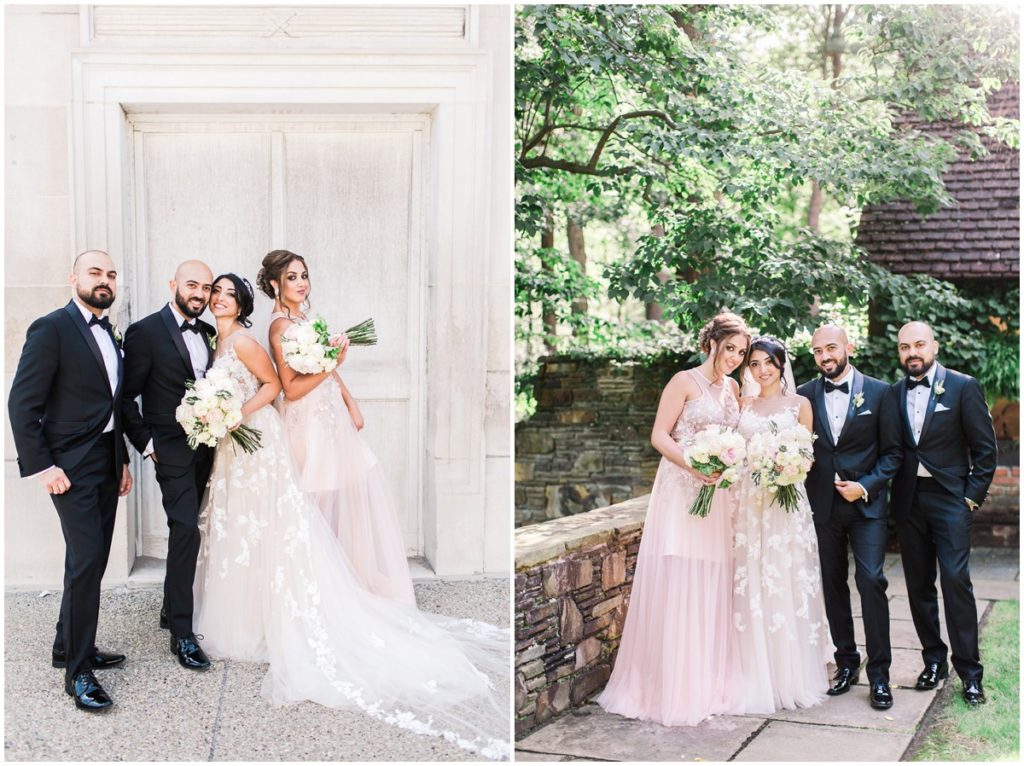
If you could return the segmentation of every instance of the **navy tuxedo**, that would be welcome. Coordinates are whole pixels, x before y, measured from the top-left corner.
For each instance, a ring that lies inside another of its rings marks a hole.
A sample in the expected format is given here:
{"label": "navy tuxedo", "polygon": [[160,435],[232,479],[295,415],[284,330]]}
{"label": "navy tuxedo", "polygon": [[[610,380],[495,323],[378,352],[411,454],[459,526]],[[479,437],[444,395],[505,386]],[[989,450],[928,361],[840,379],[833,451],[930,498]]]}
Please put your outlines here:
{"label": "navy tuxedo", "polygon": [[[124,388],[126,401],[125,416],[126,430],[134,446],[142,453],[152,438],[156,460],[154,466],[169,527],[167,566],[164,588],[164,605],[172,634],[182,638],[192,634],[193,584],[200,541],[198,518],[203,494],[212,466],[212,449],[201,445],[195,450],[189,448],[185,434],[174,414],[185,393],[187,381],[195,378],[195,371],[176,315],[168,305],[130,325],[125,335],[126,371]],[[196,320],[207,347],[206,367],[212,363],[212,340],[216,331],[208,323]],[[135,397],[142,397],[141,413],[135,401]]]}
{"label": "navy tuxedo", "polygon": [[[915,440],[907,406],[908,388],[906,379],[892,385],[899,405],[904,458],[893,484],[892,500],[911,609],[925,663],[947,661],[947,648],[940,636],[935,578],[938,565],[953,665],[963,680],[981,680],[983,671],[978,650],[977,610],[969,570],[970,538],[973,516],[965,497],[980,505],[986,496],[996,468],[996,440],[989,411],[981,387],[975,379],[937,364],[919,440]],[[919,477],[919,466],[923,466],[931,477]]]}
{"label": "navy tuxedo", "polygon": [[[801,385],[796,391],[811,401],[814,418],[814,462],[805,483],[817,534],[826,609],[838,668],[858,671],[861,660],[856,644],[848,580],[848,550],[852,549],[855,562],[855,581],[861,598],[868,658],[867,673],[870,681],[888,680],[891,655],[886,578],[883,574],[888,514],[887,484],[899,467],[901,456],[900,432],[894,392],[888,384],[854,370],[848,379],[850,387],[849,403],[841,433],[834,439],[827,414],[824,378],[820,377]],[[847,502],[834,487],[835,476],[843,480],[861,483],[869,499]]]}
{"label": "navy tuxedo", "polygon": [[[92,666],[99,610],[100,586],[111,546],[121,475],[128,456],[122,432],[123,360],[117,341],[109,334],[118,356],[116,383],[113,390],[98,342],[74,300],[64,307],[34,321],[29,327],[9,396],[9,415],[21,475],[28,478],[55,465],[64,471],[72,485],[66,493],[51,496],[61,522],[66,548],[63,596],[53,649],[67,653],[66,675],[69,679]],[[103,433],[113,415],[114,431]]]}

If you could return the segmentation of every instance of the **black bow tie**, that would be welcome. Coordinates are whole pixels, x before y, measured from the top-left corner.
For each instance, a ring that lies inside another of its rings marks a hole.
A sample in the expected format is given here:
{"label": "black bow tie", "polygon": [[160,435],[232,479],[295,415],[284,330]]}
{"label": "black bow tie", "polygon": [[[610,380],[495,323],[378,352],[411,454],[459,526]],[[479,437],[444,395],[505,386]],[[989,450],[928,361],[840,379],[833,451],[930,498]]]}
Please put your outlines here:
{"label": "black bow tie", "polygon": [[111,325],[109,319],[106,317],[98,317],[95,315],[93,315],[89,322],[89,326],[98,325],[109,333],[111,330]]}
{"label": "black bow tie", "polygon": [[923,386],[927,388],[931,387],[930,380],[926,377],[923,378],[917,381],[911,378],[907,378],[907,387],[908,391],[912,390],[918,386]]}
{"label": "black bow tie", "polygon": [[187,321],[183,321],[180,328],[182,333],[188,332],[190,331],[198,334],[202,333],[197,323],[191,323]]}
{"label": "black bow tie", "polygon": [[845,395],[845,393],[849,393],[849,388],[848,381],[838,385],[834,384],[827,380],[825,382],[825,392],[830,393],[834,391],[842,391]]}

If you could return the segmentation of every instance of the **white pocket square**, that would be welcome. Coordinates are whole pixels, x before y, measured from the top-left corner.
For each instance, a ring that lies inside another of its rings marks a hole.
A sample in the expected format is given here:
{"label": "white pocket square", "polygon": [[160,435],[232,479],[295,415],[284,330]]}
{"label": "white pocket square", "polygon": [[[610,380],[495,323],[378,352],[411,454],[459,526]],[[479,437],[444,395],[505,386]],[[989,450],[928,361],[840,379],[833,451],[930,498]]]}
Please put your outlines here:
{"label": "white pocket square", "polygon": [[857,416],[861,416],[868,415],[872,414],[872,411],[869,409],[858,413]]}
{"label": "white pocket square", "polygon": [[947,407],[940,403],[936,403],[935,412],[940,412],[949,411],[950,408]]}

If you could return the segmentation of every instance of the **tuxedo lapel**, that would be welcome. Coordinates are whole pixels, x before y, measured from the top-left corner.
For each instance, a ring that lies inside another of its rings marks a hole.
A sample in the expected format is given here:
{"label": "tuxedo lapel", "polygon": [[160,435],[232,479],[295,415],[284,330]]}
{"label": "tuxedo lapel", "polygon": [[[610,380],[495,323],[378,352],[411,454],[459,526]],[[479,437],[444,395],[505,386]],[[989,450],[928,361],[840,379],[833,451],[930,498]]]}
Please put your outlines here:
{"label": "tuxedo lapel", "polygon": [[932,420],[937,402],[937,397],[935,391],[936,387],[940,387],[943,383],[945,379],[946,369],[936,362],[936,373],[929,393],[929,397],[924,420],[922,425],[921,436],[918,442],[923,441]]}
{"label": "tuxedo lapel", "polygon": [[863,376],[858,370],[854,369],[851,384],[851,389],[848,404],[848,408],[843,427],[838,438],[837,443],[842,440],[843,436],[847,433],[855,416],[856,407],[855,400],[862,392],[864,383]]}
{"label": "tuxedo lapel", "polygon": [[903,377],[897,384],[897,395],[898,403],[901,419],[904,425],[905,431],[911,443],[914,443],[914,437],[913,426],[909,418],[907,407],[907,398],[908,394],[907,387],[907,378]]}
{"label": "tuxedo lapel", "polygon": [[[73,324],[82,336],[90,350],[100,369],[103,380],[109,391],[110,385],[106,365],[98,345],[89,325],[82,316],[74,301],[72,299],[65,308],[71,317]],[[119,365],[119,377],[120,375],[120,363]],[[113,397],[114,392],[110,391]]]}
{"label": "tuxedo lapel", "polygon": [[831,428],[828,421],[824,389],[824,377],[819,377],[815,383],[815,405],[814,410],[818,423],[819,430],[834,448],[836,443],[833,438]]}
{"label": "tuxedo lapel", "polygon": [[161,310],[160,315],[183,362],[184,362],[187,372],[187,379],[192,379],[196,376],[193,368],[190,354],[182,336],[181,328],[169,306],[166,306]]}

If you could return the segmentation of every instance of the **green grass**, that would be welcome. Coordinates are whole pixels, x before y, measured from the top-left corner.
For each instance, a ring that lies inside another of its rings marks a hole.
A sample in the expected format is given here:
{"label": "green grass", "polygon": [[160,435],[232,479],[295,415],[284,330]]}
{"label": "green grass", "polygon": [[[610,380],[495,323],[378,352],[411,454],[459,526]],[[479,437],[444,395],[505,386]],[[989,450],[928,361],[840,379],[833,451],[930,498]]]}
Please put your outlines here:
{"label": "green grass", "polygon": [[981,658],[984,665],[984,687],[988,703],[975,709],[970,708],[962,701],[960,680],[951,680],[953,694],[945,694],[941,708],[912,759],[916,761],[1018,761],[1020,749],[1019,725],[1020,627],[1019,601],[1003,601],[994,603],[983,630],[980,648]]}

